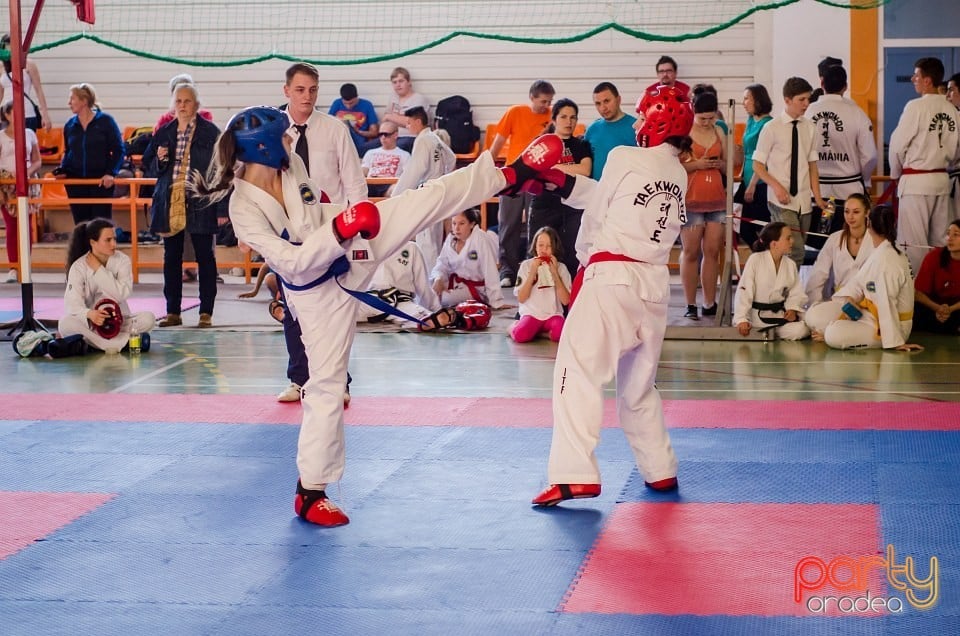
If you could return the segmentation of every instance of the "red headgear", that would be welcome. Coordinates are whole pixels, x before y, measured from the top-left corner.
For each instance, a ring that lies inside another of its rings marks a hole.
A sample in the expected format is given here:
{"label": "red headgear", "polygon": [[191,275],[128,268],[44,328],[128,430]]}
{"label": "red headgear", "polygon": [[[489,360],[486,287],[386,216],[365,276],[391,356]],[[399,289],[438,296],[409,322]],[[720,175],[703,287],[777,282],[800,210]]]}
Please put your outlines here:
{"label": "red headgear", "polygon": [[108,298],[104,298],[96,303],[95,309],[100,310],[102,309],[108,313],[108,318],[104,321],[102,325],[94,325],[93,328],[100,336],[106,339],[112,339],[120,333],[123,322],[123,317],[121,309],[119,305],[115,300]]}
{"label": "red headgear", "polygon": [[459,303],[455,308],[459,319],[457,327],[467,330],[479,330],[487,327],[492,315],[491,308],[487,305],[479,301],[471,300]]}
{"label": "red headgear", "polygon": [[636,111],[645,119],[637,132],[637,141],[639,147],[653,147],[661,144],[668,138],[674,136],[688,136],[693,124],[694,114],[687,95],[675,87],[657,86],[644,94],[638,102]]}

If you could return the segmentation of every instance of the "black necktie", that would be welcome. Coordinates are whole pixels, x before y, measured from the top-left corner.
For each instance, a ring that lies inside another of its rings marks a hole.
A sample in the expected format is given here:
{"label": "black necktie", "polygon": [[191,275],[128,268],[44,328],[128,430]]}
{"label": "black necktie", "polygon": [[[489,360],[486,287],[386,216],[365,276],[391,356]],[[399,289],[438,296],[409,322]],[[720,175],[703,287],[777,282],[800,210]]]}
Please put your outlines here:
{"label": "black necktie", "polygon": [[[799,140],[798,129],[799,119],[792,121],[791,159],[790,172],[790,182],[789,191],[791,196],[796,196],[798,192],[798,177],[799,155]],[[298,153],[299,151],[299,143],[298,145]]]}
{"label": "black necktie", "polygon": [[306,124],[298,125],[293,126],[298,130],[299,134],[295,149],[296,154],[299,155],[303,162],[307,172],[309,175],[310,169],[309,157],[307,141],[305,134],[307,126]]}

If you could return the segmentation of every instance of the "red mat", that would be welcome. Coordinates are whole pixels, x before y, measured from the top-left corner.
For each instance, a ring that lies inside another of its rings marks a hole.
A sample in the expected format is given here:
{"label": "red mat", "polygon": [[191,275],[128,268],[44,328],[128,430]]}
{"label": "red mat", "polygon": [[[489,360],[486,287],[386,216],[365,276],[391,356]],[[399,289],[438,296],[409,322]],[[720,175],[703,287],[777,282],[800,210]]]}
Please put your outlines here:
{"label": "red mat", "polygon": [[[62,297],[36,297],[34,301],[34,315],[38,318],[53,320],[59,320],[64,314],[64,303]],[[164,298],[150,297],[134,297],[127,300],[132,312],[150,312],[159,317],[166,316],[166,302]],[[0,303],[0,311],[9,311],[22,312],[22,302],[20,298],[1,298]],[[182,311],[186,311],[200,305],[198,299],[183,299],[182,304]]]}
{"label": "red mat", "polygon": [[39,539],[48,535],[101,505],[113,498],[114,494],[81,493],[20,492],[0,491],[0,515],[3,519],[0,529],[0,560],[14,554]]}
{"label": "red mat", "polygon": [[[874,505],[790,504],[625,503],[617,505],[561,605],[563,612],[683,615],[814,616],[806,606],[812,596],[851,594],[826,588],[803,592],[802,603],[794,602],[795,568],[800,560],[812,555],[829,562],[839,556],[862,557],[879,554],[879,507]],[[885,577],[875,570],[869,587],[872,598],[886,593]],[[804,575],[811,583],[817,579],[811,575]]]}
{"label": "red mat", "polygon": [[[664,405],[668,426],[678,428],[717,428],[819,430],[960,430],[960,405],[952,403],[860,402],[789,402],[790,409],[784,410],[784,401],[667,400]],[[0,394],[0,412],[3,419],[139,421],[256,424],[298,424],[302,418],[299,404],[278,404],[272,395],[171,395],[121,394]],[[345,418],[350,425],[438,426],[546,428],[552,424],[551,400],[536,398],[411,398],[355,396]],[[616,427],[615,402],[609,399],[605,405],[605,427]]]}

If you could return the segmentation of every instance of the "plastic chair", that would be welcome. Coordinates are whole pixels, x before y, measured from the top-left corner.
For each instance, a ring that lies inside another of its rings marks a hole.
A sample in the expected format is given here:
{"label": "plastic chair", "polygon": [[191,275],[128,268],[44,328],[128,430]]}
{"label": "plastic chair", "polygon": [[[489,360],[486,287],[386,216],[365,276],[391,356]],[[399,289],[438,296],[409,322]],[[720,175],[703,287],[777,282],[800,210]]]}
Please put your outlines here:
{"label": "plastic chair", "polygon": [[575,128],[573,135],[575,137],[584,137],[586,130],[586,125],[583,123],[578,123]]}
{"label": "plastic chair", "polygon": [[475,160],[479,156],[480,152],[480,146],[479,141],[475,141],[471,150],[467,153],[456,153],[455,156],[458,163],[469,163]]}
{"label": "plastic chair", "polygon": [[42,162],[44,164],[59,164],[65,151],[65,144],[62,127],[51,128],[49,132],[42,128],[36,131]]}

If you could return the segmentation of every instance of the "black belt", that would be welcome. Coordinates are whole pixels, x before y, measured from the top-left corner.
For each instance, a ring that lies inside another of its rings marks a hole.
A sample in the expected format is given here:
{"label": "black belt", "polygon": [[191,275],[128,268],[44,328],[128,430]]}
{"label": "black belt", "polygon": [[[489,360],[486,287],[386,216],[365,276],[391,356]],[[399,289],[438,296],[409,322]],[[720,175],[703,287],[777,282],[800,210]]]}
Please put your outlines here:
{"label": "black belt", "polygon": [[780,312],[785,312],[785,301],[781,301],[770,303],[765,303],[754,301],[752,304],[752,308],[758,311],[758,317],[763,323],[774,326],[786,325],[788,321],[782,317],[762,316],[759,312],[763,311]]}
{"label": "black belt", "polygon": [[863,184],[862,175],[844,176],[828,176],[820,174],[819,178],[820,184],[838,184],[859,183]]}

